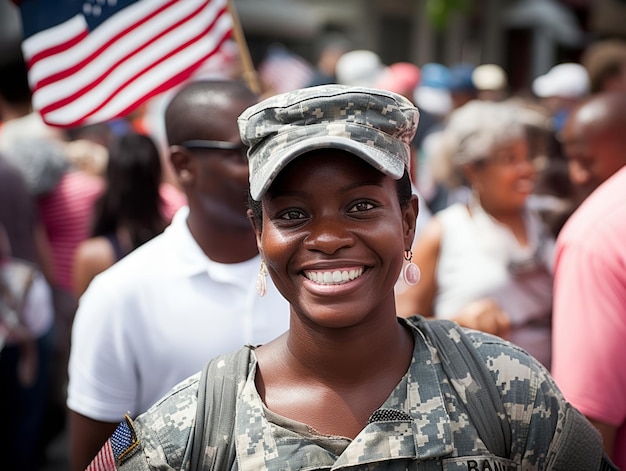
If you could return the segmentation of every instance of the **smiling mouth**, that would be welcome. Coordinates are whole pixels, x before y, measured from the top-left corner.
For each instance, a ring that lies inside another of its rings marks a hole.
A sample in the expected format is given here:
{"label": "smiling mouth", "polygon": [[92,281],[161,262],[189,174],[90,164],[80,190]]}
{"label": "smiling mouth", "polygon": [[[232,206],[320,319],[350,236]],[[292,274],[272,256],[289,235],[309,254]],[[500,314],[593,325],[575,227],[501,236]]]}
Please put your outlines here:
{"label": "smiling mouth", "polygon": [[363,273],[364,269],[362,268],[347,270],[323,271],[305,271],[304,274],[309,280],[318,284],[327,285],[337,285],[346,283],[360,277]]}

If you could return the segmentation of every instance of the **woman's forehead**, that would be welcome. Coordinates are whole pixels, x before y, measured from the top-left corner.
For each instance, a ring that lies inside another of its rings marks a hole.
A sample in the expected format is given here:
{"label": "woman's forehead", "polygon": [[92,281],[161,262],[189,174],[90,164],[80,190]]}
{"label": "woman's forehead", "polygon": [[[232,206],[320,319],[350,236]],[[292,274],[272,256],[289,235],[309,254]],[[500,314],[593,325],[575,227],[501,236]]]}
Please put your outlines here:
{"label": "woman's forehead", "polygon": [[295,184],[305,184],[309,182],[313,182],[321,185],[323,182],[319,181],[320,176],[325,174],[332,175],[340,174],[346,179],[362,180],[365,175],[369,179],[377,179],[390,178],[366,162],[362,158],[343,150],[330,148],[312,151],[298,157],[288,164],[277,176],[273,185],[277,183],[283,185],[288,182]]}

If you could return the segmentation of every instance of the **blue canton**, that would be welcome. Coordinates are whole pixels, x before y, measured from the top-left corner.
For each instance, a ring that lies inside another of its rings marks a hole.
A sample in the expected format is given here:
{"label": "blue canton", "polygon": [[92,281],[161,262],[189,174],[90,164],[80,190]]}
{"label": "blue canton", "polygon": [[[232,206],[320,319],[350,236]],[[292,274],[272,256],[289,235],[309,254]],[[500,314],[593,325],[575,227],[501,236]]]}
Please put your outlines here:
{"label": "blue canton", "polygon": [[20,6],[23,31],[24,37],[27,38],[39,32],[61,24],[78,15],[82,15],[87,23],[90,31],[92,31],[121,10],[137,2],[137,0],[66,0],[62,2],[53,2],[49,0],[31,0],[22,2]]}
{"label": "blue canton", "polygon": [[139,442],[131,422],[127,415],[124,420],[120,423],[110,438],[111,447],[116,461],[119,462],[129,456],[132,451],[136,448]]}

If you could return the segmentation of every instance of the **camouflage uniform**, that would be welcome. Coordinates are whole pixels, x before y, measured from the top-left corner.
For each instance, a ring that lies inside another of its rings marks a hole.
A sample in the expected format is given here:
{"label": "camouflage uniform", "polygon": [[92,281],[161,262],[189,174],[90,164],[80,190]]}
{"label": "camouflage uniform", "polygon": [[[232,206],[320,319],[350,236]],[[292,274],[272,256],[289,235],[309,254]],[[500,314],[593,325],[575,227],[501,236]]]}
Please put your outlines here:
{"label": "camouflage uniform", "polygon": [[[547,371],[535,360],[522,350],[496,337],[471,331],[469,335],[492,375],[502,399],[511,425],[512,439],[510,460],[491,455],[480,439],[460,399],[445,374],[437,352],[418,330],[414,329],[415,343],[412,362],[407,372],[383,405],[372,414],[369,422],[355,439],[322,435],[303,424],[276,415],[265,408],[255,387],[256,360],[253,354],[246,381],[240,387],[237,402],[234,434],[237,458],[232,470],[300,470],[352,469],[479,470],[550,469],[550,461],[562,447],[567,426],[565,418],[570,405],[566,402]],[[136,420],[123,423],[107,445],[112,446],[117,458],[115,468],[98,465],[90,469],[150,470],[189,469],[189,439],[194,427],[199,377],[198,373],[179,385],[167,396]],[[566,452],[583,456],[587,452],[584,444]],[[586,446],[600,446],[599,436],[586,421],[582,432],[588,427],[598,440]]]}

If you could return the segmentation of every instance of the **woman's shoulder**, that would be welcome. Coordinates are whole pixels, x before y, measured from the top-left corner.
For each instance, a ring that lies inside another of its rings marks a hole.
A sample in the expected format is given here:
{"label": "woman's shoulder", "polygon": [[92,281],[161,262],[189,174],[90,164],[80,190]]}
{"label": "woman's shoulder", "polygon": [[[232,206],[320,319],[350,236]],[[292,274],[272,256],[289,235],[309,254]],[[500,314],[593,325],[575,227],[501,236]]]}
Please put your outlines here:
{"label": "woman's shoulder", "polygon": [[[181,381],[145,412],[130,423],[134,435],[139,449],[143,450],[143,455],[150,458],[150,464],[155,467],[159,464],[164,464],[181,470],[185,464],[182,459],[189,456],[189,448],[196,433],[196,417],[198,412],[206,416],[207,408],[212,407],[214,414],[231,414],[234,421],[235,397],[247,375],[251,364],[250,352],[253,347],[245,346],[238,350],[218,356],[207,363],[205,369]],[[234,380],[234,388],[227,387],[225,380]],[[200,430],[204,433],[211,424],[203,423]],[[167,461],[160,463],[161,458]],[[206,376],[201,374],[206,370]],[[209,405],[210,400],[215,403]]]}
{"label": "woman's shoulder", "polygon": [[175,411],[185,411],[182,415],[190,415],[186,412],[195,412],[197,401],[197,396],[201,372],[198,372],[180,382],[176,385],[164,396],[148,409],[143,420],[146,424],[150,422],[155,423],[159,421],[158,417],[171,415]]}
{"label": "woman's shoulder", "polygon": [[494,378],[497,385],[505,392],[504,396],[516,394],[521,395],[529,395],[528,400],[535,400],[534,394],[537,386],[546,394],[562,397],[548,370],[536,359],[525,350],[509,341],[492,334],[464,328],[465,332]]}
{"label": "woman's shoulder", "polygon": [[[533,357],[523,349],[516,345],[500,337],[473,329],[463,328],[464,331],[469,338],[489,369],[496,370],[499,362],[506,363],[500,366],[503,368],[516,368],[530,370],[537,374],[549,376],[548,371]],[[516,372],[511,375],[515,376]]]}
{"label": "woman's shoulder", "polygon": [[[502,410],[511,430],[511,454],[526,465],[535,468],[538,462],[546,459],[552,453],[560,453],[562,446],[563,435],[570,425],[583,435],[592,434],[587,423],[576,420],[576,412],[567,402],[548,372],[541,364],[524,350],[499,337],[481,332],[460,327],[449,321],[428,321],[439,323],[434,329],[439,329],[447,340],[439,344],[431,342],[438,353],[445,375],[461,397],[469,400],[468,393],[478,394],[482,390],[487,391],[486,397],[476,396],[486,412],[491,410],[483,400],[492,401],[495,411]],[[414,324],[424,332],[418,321]],[[494,394],[490,393],[491,387],[495,386]],[[526,455],[531,448],[534,454]],[[482,416],[477,412],[476,417]]]}
{"label": "woman's shoulder", "polygon": [[565,412],[569,405],[547,369],[537,360],[525,350],[510,342],[499,337],[474,330],[464,329],[494,380],[510,422],[513,428],[532,435],[542,443],[550,443],[558,429],[559,422],[564,419]]}
{"label": "woman's shoulder", "polygon": [[108,444],[103,447],[98,455],[106,458],[102,460],[95,459],[89,469],[111,469],[109,464],[103,467],[102,462],[115,457],[115,469],[124,470],[173,469],[183,469],[183,462],[190,435],[194,429],[197,404],[197,390],[201,373],[197,373],[178,384],[167,394],[134,420],[127,415],[109,439]]}
{"label": "woman's shoulder", "polygon": [[97,266],[110,265],[115,261],[113,249],[107,238],[102,236],[88,238],[80,243],[77,249],[76,248],[75,258],[81,262],[90,266]]}
{"label": "woman's shoulder", "polygon": [[511,426],[512,434],[511,453],[521,459],[522,469],[533,469],[540,465],[550,469],[602,469],[612,469],[602,454],[602,439],[599,433],[583,415],[566,400],[548,370],[538,361],[524,350],[499,337],[475,331],[466,331],[493,377]]}
{"label": "woman's shoulder", "polygon": [[[505,379],[505,376],[498,378],[498,374],[520,379],[525,376],[533,375],[550,378],[549,372],[535,359],[523,349],[512,343],[500,337],[480,331],[461,327],[453,321],[445,321],[433,319],[420,318],[420,316],[413,316],[407,320],[418,330],[425,331],[425,325],[431,326],[426,330],[433,332],[436,326],[450,340],[443,343],[439,342],[440,348],[450,348],[461,343],[461,332],[465,334],[469,340],[472,348],[476,350],[479,358],[495,377],[497,383],[501,383]],[[434,337],[434,333],[426,336]]]}
{"label": "woman's shoulder", "polygon": [[[209,361],[205,366],[207,373],[203,378],[202,370],[178,383],[164,396],[159,400],[146,412],[138,417],[137,421],[145,428],[157,433],[162,436],[161,441],[165,437],[178,436],[182,433],[188,434],[188,430],[194,426],[199,391],[200,387],[211,390],[218,386],[220,394],[224,392],[221,379],[233,379],[238,388],[238,383],[246,379],[252,358],[250,353],[253,347],[245,346],[240,349],[218,356]],[[174,423],[166,418],[175,416],[180,418]]]}
{"label": "woman's shoulder", "polygon": [[95,276],[112,266],[116,260],[113,248],[109,242],[105,237],[93,237],[82,241],[75,251],[73,262],[73,281],[77,296],[82,295]]}
{"label": "woman's shoulder", "polygon": [[[512,421],[528,424],[534,419],[537,424],[544,417],[556,417],[565,400],[549,373],[543,365],[523,349],[512,343],[497,336],[474,330],[460,327],[451,321],[428,320],[429,323],[441,323],[443,334],[450,340],[436,348],[458,348],[467,366],[469,375],[472,368],[469,359],[474,358],[484,365],[494,382],[504,405]],[[477,355],[467,355],[463,349],[460,331],[466,335]],[[439,352],[439,357],[452,358],[456,352]],[[419,323],[412,319],[414,324],[423,331]],[[478,367],[482,370],[482,365],[473,365]]]}

